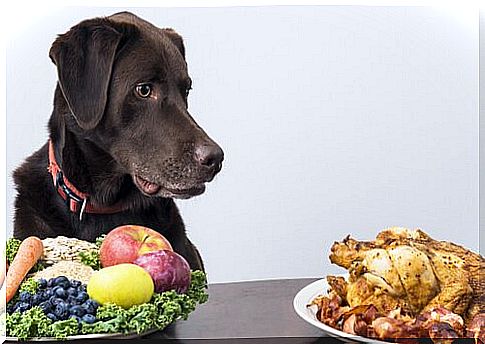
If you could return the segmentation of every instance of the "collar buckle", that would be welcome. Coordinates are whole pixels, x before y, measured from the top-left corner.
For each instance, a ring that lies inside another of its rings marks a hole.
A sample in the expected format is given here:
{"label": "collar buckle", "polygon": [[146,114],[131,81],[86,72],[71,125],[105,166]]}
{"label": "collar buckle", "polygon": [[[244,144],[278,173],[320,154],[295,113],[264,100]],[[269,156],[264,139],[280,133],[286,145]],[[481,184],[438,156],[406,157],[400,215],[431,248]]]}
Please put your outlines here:
{"label": "collar buckle", "polygon": [[[63,175],[62,171],[59,171],[56,176],[55,180],[55,184],[56,188],[60,189],[66,196],[65,201],[66,205],[71,211],[76,212],[75,210],[79,207],[79,203],[83,202],[87,199],[82,199],[79,197],[65,184]],[[73,206],[72,207],[71,201],[73,201],[75,205]]]}

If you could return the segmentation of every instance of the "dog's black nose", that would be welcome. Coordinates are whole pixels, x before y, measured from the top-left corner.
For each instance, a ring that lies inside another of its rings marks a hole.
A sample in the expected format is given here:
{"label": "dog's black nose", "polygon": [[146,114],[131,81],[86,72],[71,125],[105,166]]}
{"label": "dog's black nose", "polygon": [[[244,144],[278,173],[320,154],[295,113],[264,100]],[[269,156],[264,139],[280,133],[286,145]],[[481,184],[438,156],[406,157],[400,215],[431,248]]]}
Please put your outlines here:
{"label": "dog's black nose", "polygon": [[209,145],[205,144],[197,145],[195,149],[195,158],[198,163],[211,169],[215,170],[214,172],[216,173],[220,171],[222,162],[224,158],[224,154],[221,148],[216,144],[211,144]]}

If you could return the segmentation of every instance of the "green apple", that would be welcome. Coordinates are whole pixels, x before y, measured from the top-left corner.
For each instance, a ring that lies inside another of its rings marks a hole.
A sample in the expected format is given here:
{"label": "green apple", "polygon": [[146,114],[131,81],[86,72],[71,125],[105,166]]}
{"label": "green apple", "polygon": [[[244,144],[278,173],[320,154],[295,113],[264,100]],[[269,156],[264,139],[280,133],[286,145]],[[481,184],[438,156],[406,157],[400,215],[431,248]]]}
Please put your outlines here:
{"label": "green apple", "polygon": [[91,277],[87,286],[87,292],[89,296],[100,304],[113,303],[127,309],[133,306],[149,302],[154,292],[154,284],[150,275],[142,268],[133,264],[120,264],[115,266],[107,267],[95,272]]}

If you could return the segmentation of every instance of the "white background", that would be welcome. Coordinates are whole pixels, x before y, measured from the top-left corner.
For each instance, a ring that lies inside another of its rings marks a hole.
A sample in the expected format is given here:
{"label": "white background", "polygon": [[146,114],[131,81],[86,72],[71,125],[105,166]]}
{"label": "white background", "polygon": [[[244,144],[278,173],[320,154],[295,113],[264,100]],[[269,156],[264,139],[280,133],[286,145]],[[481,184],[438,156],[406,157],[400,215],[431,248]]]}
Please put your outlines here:
{"label": "white background", "polygon": [[[284,277],[318,276],[340,270],[330,264],[327,258],[330,245],[350,233],[360,239],[371,239],[381,228],[392,225],[420,226],[436,238],[450,240],[478,250],[478,13],[419,7],[325,7],[133,8],[133,12],[161,27],[173,27],[185,38],[189,67],[194,83],[189,109],[201,125],[225,149],[226,157],[223,170],[202,197],[178,202],[190,236],[202,253],[211,282]],[[47,53],[55,36],[85,18],[110,14],[127,8],[66,8],[44,12],[20,27],[7,41],[7,230],[12,228],[14,191],[10,176],[21,161],[44,143],[47,137],[46,124],[50,114],[56,74]]]}

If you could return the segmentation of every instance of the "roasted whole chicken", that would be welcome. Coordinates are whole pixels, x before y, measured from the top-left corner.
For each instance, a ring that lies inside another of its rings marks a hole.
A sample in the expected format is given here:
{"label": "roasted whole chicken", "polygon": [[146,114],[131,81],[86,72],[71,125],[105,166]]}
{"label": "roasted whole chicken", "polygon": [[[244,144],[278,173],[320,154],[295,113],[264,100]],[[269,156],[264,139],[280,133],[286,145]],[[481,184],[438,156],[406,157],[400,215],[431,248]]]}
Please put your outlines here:
{"label": "roasted whole chicken", "polygon": [[453,243],[434,240],[420,229],[412,230],[396,227],[392,227],[384,230],[378,234],[375,240],[370,242],[358,241],[349,236],[341,242],[337,242],[331,247],[330,261],[347,269],[350,274],[347,286],[336,286],[344,281],[338,280],[334,281],[335,289],[346,289],[345,298],[351,307],[364,304],[373,304],[379,311],[386,312],[399,307],[412,316],[439,306],[463,317],[466,323],[479,313],[485,312],[485,259],[480,255]]}
{"label": "roasted whole chicken", "polygon": [[318,305],[317,318],[328,325],[349,333],[382,339],[415,338],[429,337],[436,343],[446,343],[454,338],[471,337],[478,341],[485,341],[485,261],[482,256],[453,243],[435,240],[419,229],[414,230],[398,227],[393,227],[381,231],[373,241],[358,241],[348,236],[341,242],[335,242],[331,248],[330,261],[349,271],[349,278],[326,276],[329,285],[328,296],[318,296],[311,305]]}

